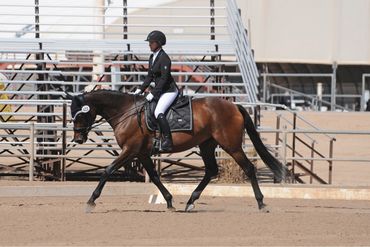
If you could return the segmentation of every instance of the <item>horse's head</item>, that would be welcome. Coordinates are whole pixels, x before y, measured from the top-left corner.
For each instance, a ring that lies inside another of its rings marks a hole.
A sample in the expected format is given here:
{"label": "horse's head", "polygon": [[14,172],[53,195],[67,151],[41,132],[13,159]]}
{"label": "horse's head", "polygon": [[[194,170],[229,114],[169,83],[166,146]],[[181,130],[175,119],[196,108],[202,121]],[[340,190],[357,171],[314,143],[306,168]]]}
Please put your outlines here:
{"label": "horse's head", "polygon": [[74,136],[73,141],[79,144],[85,143],[87,140],[89,131],[90,131],[95,121],[96,115],[96,109],[90,104],[85,100],[85,96],[82,94],[76,96],[72,96],[67,94],[67,97],[72,100],[71,109],[72,120],[74,125],[73,129],[74,131]]}

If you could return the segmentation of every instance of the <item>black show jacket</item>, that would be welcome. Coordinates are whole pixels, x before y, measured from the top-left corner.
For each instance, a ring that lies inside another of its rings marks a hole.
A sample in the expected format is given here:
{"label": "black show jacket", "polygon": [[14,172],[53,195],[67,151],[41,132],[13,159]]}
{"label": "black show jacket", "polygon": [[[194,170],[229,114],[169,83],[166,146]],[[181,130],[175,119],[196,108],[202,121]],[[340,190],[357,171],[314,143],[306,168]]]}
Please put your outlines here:
{"label": "black show jacket", "polygon": [[149,59],[149,65],[148,74],[140,88],[143,92],[149,85],[153,80],[156,86],[150,91],[153,95],[155,100],[158,100],[163,93],[170,92],[176,92],[177,86],[171,74],[171,60],[164,50],[162,48],[158,54],[153,64],[153,61],[152,63],[153,55],[152,53]]}

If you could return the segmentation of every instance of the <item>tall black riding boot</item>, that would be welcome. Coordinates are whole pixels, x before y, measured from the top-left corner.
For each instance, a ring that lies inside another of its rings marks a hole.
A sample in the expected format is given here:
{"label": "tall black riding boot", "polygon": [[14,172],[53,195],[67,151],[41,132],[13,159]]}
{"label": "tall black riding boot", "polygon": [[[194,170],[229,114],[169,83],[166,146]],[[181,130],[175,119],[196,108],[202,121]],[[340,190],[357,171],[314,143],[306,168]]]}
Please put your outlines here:
{"label": "tall black riding boot", "polygon": [[171,152],[173,144],[172,141],[172,137],[169,125],[167,120],[164,115],[165,114],[159,114],[157,120],[159,124],[161,131],[163,139],[161,146],[161,151]]}

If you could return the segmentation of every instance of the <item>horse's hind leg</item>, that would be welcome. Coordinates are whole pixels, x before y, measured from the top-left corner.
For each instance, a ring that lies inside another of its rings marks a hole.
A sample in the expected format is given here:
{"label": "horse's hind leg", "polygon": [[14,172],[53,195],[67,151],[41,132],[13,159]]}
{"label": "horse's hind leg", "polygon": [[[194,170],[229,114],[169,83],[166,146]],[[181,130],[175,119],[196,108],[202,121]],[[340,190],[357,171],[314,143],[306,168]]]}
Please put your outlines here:
{"label": "horse's hind leg", "polygon": [[172,205],[172,196],[168,190],[165,187],[160,180],[160,179],[156,171],[155,171],[153,162],[149,155],[141,155],[139,158],[140,162],[141,162],[148,173],[149,176],[152,181],[157,187],[160,191],[165,199],[167,203],[167,208],[171,211],[175,211],[175,209]]}
{"label": "horse's hind leg", "polygon": [[205,142],[199,145],[200,149],[201,156],[205,165],[205,174],[202,180],[192,194],[186,206],[185,211],[189,212],[190,211],[194,208],[194,203],[200,196],[202,192],[208,184],[210,182],[211,178],[217,175],[218,173],[218,168],[214,153],[216,148],[217,144],[213,139],[210,139]]}
{"label": "horse's hind leg", "polygon": [[256,176],[256,171],[255,167],[251,162],[246,156],[242,148],[240,147],[241,148],[236,150],[238,151],[227,151],[234,159],[243,170],[248,177],[250,178],[252,187],[260,210],[265,208],[266,205],[263,202],[263,195],[260,189]]}

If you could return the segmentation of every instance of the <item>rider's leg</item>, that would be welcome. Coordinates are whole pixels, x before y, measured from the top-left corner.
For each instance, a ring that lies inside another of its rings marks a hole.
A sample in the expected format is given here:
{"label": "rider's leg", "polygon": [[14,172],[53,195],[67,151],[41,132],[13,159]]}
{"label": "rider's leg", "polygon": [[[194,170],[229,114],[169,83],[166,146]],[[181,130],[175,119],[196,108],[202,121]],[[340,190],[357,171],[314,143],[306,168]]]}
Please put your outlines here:
{"label": "rider's leg", "polygon": [[167,120],[163,113],[160,113],[158,117],[157,116],[157,120],[159,124],[163,139],[162,143],[161,144],[161,151],[165,151],[170,152],[172,149],[173,144],[172,139],[172,137],[169,125]]}
{"label": "rider's leg", "polygon": [[172,138],[170,128],[167,120],[164,114],[174,101],[176,98],[178,93],[176,92],[169,92],[164,94],[160,97],[160,98],[157,104],[154,114],[159,124],[161,131],[163,139],[163,141],[161,147],[161,151],[171,151],[172,149]]}

